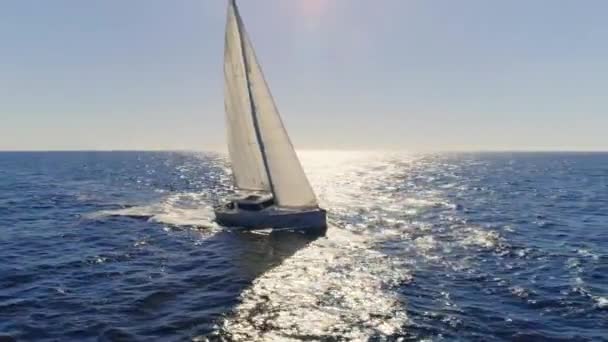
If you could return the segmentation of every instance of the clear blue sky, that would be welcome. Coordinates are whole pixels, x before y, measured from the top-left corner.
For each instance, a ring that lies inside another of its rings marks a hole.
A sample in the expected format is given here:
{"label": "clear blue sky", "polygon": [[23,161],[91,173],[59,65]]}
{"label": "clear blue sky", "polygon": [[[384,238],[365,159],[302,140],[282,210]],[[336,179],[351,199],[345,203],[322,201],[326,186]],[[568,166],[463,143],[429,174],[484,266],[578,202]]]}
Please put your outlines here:
{"label": "clear blue sky", "polygon": [[[383,148],[411,150],[446,149],[563,149],[608,150],[608,0],[508,0],[240,0],[241,12],[296,148],[364,149]],[[223,85],[222,63],[226,0],[3,0],[0,6],[0,149],[208,149],[224,146]]]}

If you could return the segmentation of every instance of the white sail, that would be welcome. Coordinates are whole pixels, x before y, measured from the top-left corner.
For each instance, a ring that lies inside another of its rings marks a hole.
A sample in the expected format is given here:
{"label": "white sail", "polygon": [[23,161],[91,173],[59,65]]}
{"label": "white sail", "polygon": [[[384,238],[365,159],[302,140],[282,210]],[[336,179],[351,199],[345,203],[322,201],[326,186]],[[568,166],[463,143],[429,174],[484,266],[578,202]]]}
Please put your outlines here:
{"label": "white sail", "polygon": [[[258,142],[248,146],[258,148],[261,154],[262,169],[266,171],[267,180],[275,198],[277,205],[281,207],[300,208],[317,207],[316,197],[304,172],[284,126],[269,89],[251,43],[249,39],[235,4],[234,0],[230,0],[229,12],[234,16],[231,20],[236,20],[237,32],[240,36],[242,58],[244,63],[245,81],[249,88],[246,95],[241,97],[250,101],[253,111],[252,120],[247,121],[253,125],[246,127],[249,135],[249,130],[253,129],[253,136]],[[229,135],[234,135],[236,130],[231,130]],[[230,94],[231,99],[238,95]],[[255,162],[259,161],[256,154]],[[235,98],[230,102],[237,102]],[[237,150],[234,154],[241,154]],[[250,113],[246,111],[242,114]]]}
{"label": "white sail", "polygon": [[228,141],[228,148],[231,161],[235,185],[239,188],[245,190],[272,191],[263,162],[260,148],[253,125],[251,102],[245,72],[245,68],[240,35],[240,30],[235,6],[230,5],[228,9],[225,42],[224,71],[225,81],[225,105]]}

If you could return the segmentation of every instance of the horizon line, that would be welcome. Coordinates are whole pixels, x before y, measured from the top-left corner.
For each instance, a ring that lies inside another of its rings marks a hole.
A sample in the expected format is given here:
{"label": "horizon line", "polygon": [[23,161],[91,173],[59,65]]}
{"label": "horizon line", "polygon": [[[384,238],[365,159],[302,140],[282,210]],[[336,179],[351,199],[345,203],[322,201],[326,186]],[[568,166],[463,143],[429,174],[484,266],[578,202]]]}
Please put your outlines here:
{"label": "horizon line", "polygon": [[[333,149],[306,148],[308,149],[296,149],[297,152],[396,152],[416,154],[421,153],[515,153],[608,153],[608,149],[439,149],[415,150],[388,148],[380,148],[358,149],[355,148]],[[130,149],[26,149],[4,150],[0,149],[0,153],[43,153],[98,152],[102,153],[121,152],[161,152],[184,153],[222,153],[227,154],[227,149]]]}

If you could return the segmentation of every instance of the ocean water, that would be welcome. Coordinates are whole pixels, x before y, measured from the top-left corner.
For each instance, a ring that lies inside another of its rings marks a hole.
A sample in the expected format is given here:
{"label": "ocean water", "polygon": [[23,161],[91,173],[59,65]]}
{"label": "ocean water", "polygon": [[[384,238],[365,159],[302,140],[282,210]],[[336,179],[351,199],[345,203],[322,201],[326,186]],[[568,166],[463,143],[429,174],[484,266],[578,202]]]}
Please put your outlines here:
{"label": "ocean water", "polygon": [[224,230],[213,223],[212,205],[232,192],[227,158],[218,154],[157,152],[60,152],[56,153],[0,153],[0,339],[26,341],[217,341],[373,341],[446,340],[479,341],[608,341],[608,153],[509,153],[417,154],[366,152],[304,152],[301,157],[322,205],[329,210],[330,227],[326,237],[314,237],[293,233],[249,233]]}

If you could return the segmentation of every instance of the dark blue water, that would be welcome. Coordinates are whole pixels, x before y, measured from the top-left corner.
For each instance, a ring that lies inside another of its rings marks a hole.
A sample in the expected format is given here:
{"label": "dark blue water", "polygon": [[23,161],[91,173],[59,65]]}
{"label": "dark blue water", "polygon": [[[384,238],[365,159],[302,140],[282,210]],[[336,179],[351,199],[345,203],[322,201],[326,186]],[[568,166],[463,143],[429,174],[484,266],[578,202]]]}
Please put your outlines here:
{"label": "dark blue water", "polygon": [[256,340],[451,340],[608,341],[608,154],[596,153],[437,154],[417,155],[386,153],[323,152],[303,154],[303,162],[323,206],[329,210],[331,225],[327,237],[315,238],[293,233],[244,233],[225,231],[213,223],[212,205],[232,192],[227,162],[222,155],[160,152],[77,152],[69,153],[0,153],[0,336],[39,341]]}

